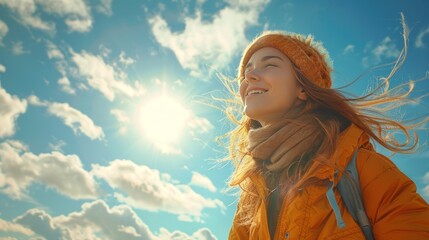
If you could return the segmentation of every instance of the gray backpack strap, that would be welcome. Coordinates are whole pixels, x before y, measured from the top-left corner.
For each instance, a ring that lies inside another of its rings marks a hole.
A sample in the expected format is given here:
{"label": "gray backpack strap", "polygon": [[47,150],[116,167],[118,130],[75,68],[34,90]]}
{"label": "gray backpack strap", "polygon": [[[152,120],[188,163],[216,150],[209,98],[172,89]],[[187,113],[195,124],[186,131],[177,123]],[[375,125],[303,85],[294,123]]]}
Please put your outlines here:
{"label": "gray backpack strap", "polygon": [[346,170],[343,174],[337,186],[337,188],[340,193],[341,197],[353,219],[357,222],[361,229],[367,240],[373,240],[372,228],[367,216],[365,210],[363,203],[361,190],[360,187],[359,176],[356,165],[356,160],[358,149],[356,149],[352,159],[347,166]]}

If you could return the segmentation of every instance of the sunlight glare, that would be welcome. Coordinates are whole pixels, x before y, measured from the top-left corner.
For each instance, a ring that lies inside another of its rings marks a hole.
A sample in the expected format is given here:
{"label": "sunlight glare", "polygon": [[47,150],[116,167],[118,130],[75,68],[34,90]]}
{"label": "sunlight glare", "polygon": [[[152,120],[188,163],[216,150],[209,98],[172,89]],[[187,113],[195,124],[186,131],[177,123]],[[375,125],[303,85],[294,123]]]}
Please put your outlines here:
{"label": "sunlight glare", "polygon": [[174,99],[165,95],[154,99],[141,108],[140,123],[144,133],[153,143],[158,144],[167,145],[177,141],[186,125],[187,120],[190,116],[190,112],[186,109],[175,99]]}

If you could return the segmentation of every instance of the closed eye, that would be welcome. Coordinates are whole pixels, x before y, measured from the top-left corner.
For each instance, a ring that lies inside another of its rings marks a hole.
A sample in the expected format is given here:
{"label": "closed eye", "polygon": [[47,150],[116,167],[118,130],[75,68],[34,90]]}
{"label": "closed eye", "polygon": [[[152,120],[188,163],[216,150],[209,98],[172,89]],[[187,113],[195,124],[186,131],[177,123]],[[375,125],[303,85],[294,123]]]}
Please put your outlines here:
{"label": "closed eye", "polygon": [[264,67],[266,68],[271,66],[276,67],[278,67],[276,65],[272,64],[266,64]]}
{"label": "closed eye", "polygon": [[[270,67],[279,67],[277,65],[270,63],[263,66],[264,69]],[[246,68],[244,74],[245,77],[248,73],[248,72],[252,71],[248,68]],[[240,83],[242,81],[241,79]]]}

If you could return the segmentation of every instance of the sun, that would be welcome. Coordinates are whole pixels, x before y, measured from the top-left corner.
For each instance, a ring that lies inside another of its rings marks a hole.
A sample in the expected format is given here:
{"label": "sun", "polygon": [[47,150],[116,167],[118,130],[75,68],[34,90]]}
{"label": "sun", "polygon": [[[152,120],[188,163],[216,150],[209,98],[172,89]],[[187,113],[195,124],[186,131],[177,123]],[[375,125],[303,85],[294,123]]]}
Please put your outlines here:
{"label": "sun", "polygon": [[178,100],[168,96],[162,95],[146,103],[140,110],[140,119],[139,123],[145,136],[154,143],[158,145],[169,145],[177,142],[179,139],[183,131],[190,116],[190,111],[183,107]]}

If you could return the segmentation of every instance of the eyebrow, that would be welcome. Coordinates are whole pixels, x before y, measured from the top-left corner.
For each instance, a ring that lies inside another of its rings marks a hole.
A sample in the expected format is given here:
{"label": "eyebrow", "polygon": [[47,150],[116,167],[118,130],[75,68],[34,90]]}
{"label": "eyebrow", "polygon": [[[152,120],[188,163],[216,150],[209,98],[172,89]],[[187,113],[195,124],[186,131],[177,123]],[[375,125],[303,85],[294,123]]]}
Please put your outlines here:
{"label": "eyebrow", "polygon": [[[284,61],[281,57],[277,56],[265,56],[260,60],[263,62],[269,59],[274,58],[281,59],[279,60]],[[245,68],[247,68],[251,66],[252,64],[250,61],[246,66]]]}

